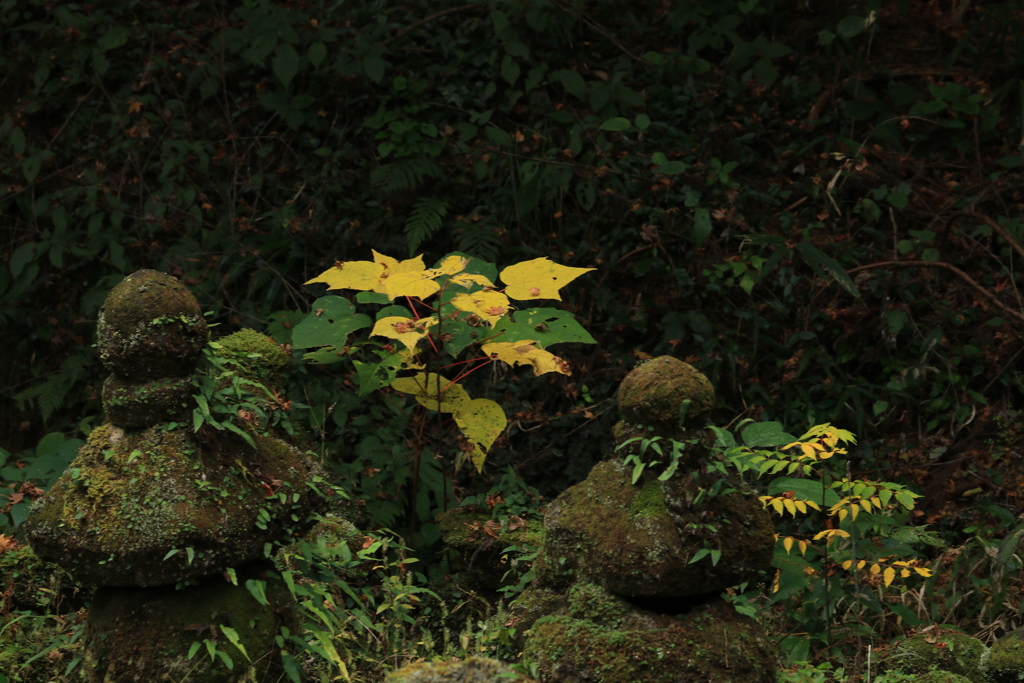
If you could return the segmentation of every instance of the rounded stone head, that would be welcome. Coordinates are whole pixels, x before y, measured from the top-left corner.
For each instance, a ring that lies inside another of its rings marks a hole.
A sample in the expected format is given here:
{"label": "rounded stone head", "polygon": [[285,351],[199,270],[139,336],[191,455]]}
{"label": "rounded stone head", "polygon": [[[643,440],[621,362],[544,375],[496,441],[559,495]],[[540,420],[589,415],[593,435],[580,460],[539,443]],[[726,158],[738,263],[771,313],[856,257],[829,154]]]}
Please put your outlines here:
{"label": "rounded stone head", "polygon": [[108,369],[123,379],[137,381],[182,377],[190,374],[209,339],[209,331],[198,302],[188,289],[172,276],[151,270],[140,270],[128,276],[110,292],[101,309],[97,323],[98,345],[101,359]]}
{"label": "rounded stone head", "polygon": [[678,429],[681,408],[686,398],[691,401],[686,413],[686,426],[693,425],[695,419],[710,411],[715,406],[715,391],[706,376],[689,364],[670,356],[661,356],[650,360],[634,369],[623,379],[618,392],[618,401],[623,421],[631,425],[651,427],[661,431]]}

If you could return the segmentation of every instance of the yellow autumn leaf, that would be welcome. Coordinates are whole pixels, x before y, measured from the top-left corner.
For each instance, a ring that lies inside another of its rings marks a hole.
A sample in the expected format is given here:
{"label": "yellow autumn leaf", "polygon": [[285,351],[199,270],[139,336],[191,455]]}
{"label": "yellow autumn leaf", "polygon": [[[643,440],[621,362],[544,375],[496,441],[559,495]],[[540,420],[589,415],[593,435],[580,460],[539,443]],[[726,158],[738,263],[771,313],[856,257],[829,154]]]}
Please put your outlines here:
{"label": "yellow autumn leaf", "polygon": [[801,552],[802,555],[805,555],[809,545],[806,541],[800,539],[799,544],[799,548]]}
{"label": "yellow autumn leaf", "polygon": [[869,573],[873,575],[878,575],[876,574],[880,573],[881,569],[880,565],[876,563],[874,563],[869,569]]}
{"label": "yellow autumn leaf", "polygon": [[383,268],[377,282],[372,288],[375,291],[386,294],[392,299],[398,296],[418,296],[414,293],[419,285],[409,284],[409,292],[402,291],[401,284],[407,282],[408,278],[399,278],[399,286],[390,287],[387,281],[394,277],[410,274],[422,274],[426,269],[421,255],[414,258],[399,262],[397,259],[372,251],[375,262],[381,264]]}
{"label": "yellow autumn leaf", "polygon": [[931,570],[928,568],[917,567],[913,567],[914,571],[918,573],[921,577],[930,577],[932,574]]}
{"label": "yellow autumn leaf", "polygon": [[[421,296],[417,292],[423,291],[424,285],[419,282],[426,277],[422,274],[432,272],[425,269],[421,255],[409,260],[399,262],[397,259],[384,255],[372,250],[374,261],[358,261],[340,262],[317,277],[304,283],[325,282],[329,289],[345,289],[370,290],[386,294],[392,299],[397,296]],[[396,286],[389,287],[388,280],[397,275],[404,275]],[[408,276],[415,273],[421,273],[420,277]]]}
{"label": "yellow autumn leaf", "polygon": [[859,502],[860,506],[867,512],[871,513],[872,507],[870,501],[862,499]]}
{"label": "yellow autumn leaf", "polygon": [[472,459],[477,471],[481,472],[485,461],[487,452],[493,443],[504,430],[508,422],[500,405],[490,399],[474,399],[461,404],[454,415],[455,420],[460,429],[473,447]]}
{"label": "yellow autumn leaf", "polygon": [[576,268],[556,264],[545,257],[523,262],[505,268],[500,274],[500,279],[506,286],[505,293],[513,299],[524,300],[543,298],[561,300],[559,289],[585,273],[595,269],[591,268]]}
{"label": "yellow autumn leaf", "polygon": [[435,272],[439,275],[454,275],[464,270],[470,259],[453,254],[446,257],[439,265]]}
{"label": "yellow autumn leaf", "polygon": [[807,514],[807,506],[805,501],[801,500],[793,500],[794,504],[797,510],[803,514]]}
{"label": "yellow autumn leaf", "polygon": [[382,336],[399,341],[405,345],[410,351],[414,351],[419,340],[426,336],[428,327],[437,323],[437,318],[423,318],[418,320],[410,318],[397,316],[389,316],[378,320],[370,335]]}
{"label": "yellow autumn leaf", "polygon": [[783,503],[781,498],[777,498],[770,501],[771,506],[773,507],[780,516],[784,514],[783,509]]}
{"label": "yellow autumn leaf", "polygon": [[461,293],[451,299],[451,303],[455,308],[475,314],[492,326],[509,311],[510,303],[509,298],[502,293],[495,291],[480,291],[472,293]]}
{"label": "yellow autumn leaf", "polygon": [[786,510],[790,512],[795,518],[796,515],[796,507],[793,501],[789,499],[784,499],[783,503]]}
{"label": "yellow autumn leaf", "polygon": [[468,273],[460,273],[451,277],[449,281],[462,286],[468,288],[475,284],[485,287],[494,288],[494,283],[484,276],[480,274]]}
{"label": "yellow autumn leaf", "polygon": [[791,537],[786,537],[783,541],[784,548],[788,554],[791,550],[795,540]]}
{"label": "yellow autumn leaf", "polygon": [[854,562],[853,560],[846,560],[841,565],[843,569],[848,570],[851,568]]}
{"label": "yellow autumn leaf", "polygon": [[533,367],[535,374],[539,375],[551,372],[556,372],[567,375],[572,375],[567,363],[563,359],[537,347],[534,340],[523,340],[515,342],[500,342],[485,344],[481,346],[482,351],[489,356],[507,363],[513,366],[520,364],[528,364]]}
{"label": "yellow autumn leaf", "polygon": [[884,583],[887,588],[890,585],[894,579],[896,574],[895,570],[891,567],[887,567],[883,573]]}
{"label": "yellow autumn leaf", "polygon": [[450,380],[435,373],[419,373],[413,377],[400,378],[391,383],[391,388],[404,393],[413,394],[418,403],[427,408],[444,413],[451,413],[456,412],[471,402],[471,398],[462,385],[454,383]]}
{"label": "yellow autumn leaf", "polygon": [[351,261],[347,262],[339,262],[333,267],[325,271],[318,276],[306,282],[306,285],[319,282],[326,283],[329,290],[342,289],[369,290],[374,288],[383,270],[381,264],[368,261]]}
{"label": "yellow autumn leaf", "polygon": [[903,578],[908,578],[911,574],[909,570],[904,568],[900,570],[900,576]]}
{"label": "yellow autumn leaf", "polygon": [[408,271],[394,273],[384,280],[385,293],[392,299],[402,296],[406,296],[424,299],[436,294],[440,289],[440,285],[434,280],[436,276],[433,271],[424,270],[422,271]]}

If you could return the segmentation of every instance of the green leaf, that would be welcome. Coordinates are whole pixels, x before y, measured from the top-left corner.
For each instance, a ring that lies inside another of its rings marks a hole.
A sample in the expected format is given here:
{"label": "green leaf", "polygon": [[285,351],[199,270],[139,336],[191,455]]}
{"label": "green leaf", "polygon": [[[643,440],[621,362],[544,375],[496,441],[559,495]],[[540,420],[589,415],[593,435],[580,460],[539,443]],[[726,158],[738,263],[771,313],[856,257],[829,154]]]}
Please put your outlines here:
{"label": "green leaf", "polygon": [[299,59],[299,55],[292,45],[286,43],[279,46],[272,63],[274,73],[282,83],[286,90],[298,71]]}
{"label": "green leaf", "polygon": [[264,581],[250,579],[246,581],[246,587],[259,604],[265,606],[269,606],[265,591],[266,585]]}
{"label": "green leaf", "polygon": [[19,127],[15,126],[8,135],[8,141],[14,154],[20,155],[24,152],[25,146],[25,138],[23,130]]}
{"label": "green leaf", "polygon": [[11,257],[9,265],[11,272],[12,279],[16,279],[23,271],[26,265],[34,259],[37,245],[35,242],[29,242],[16,249]]}
{"label": "green leaf", "polygon": [[220,629],[231,643],[240,650],[247,660],[252,661],[240,640],[238,633],[231,627],[223,625],[219,625]]}
{"label": "green leaf", "polygon": [[838,22],[837,29],[837,33],[841,36],[847,38],[851,38],[863,32],[866,26],[866,18],[858,16],[848,16]]}
{"label": "green leaf", "polygon": [[306,348],[324,346],[344,346],[353,331],[372,326],[372,321],[366,314],[356,313],[353,303],[342,297],[330,295],[317,299],[312,306],[312,311],[293,331],[293,346],[297,348]]}
{"label": "green leaf", "polygon": [[326,45],[322,42],[316,42],[308,49],[307,57],[312,65],[317,69],[326,57],[327,53]]}
{"label": "green leaf", "polygon": [[784,477],[779,477],[772,480],[766,488],[766,492],[770,495],[780,495],[793,490],[795,499],[812,501],[822,507],[829,507],[839,502],[839,497],[834,489],[828,488],[823,489],[821,482],[815,480]]}
{"label": "green leaf", "polygon": [[377,56],[371,55],[367,55],[362,59],[364,69],[368,77],[375,82],[379,83],[383,80],[386,64],[384,60]]}
{"label": "green leaf", "polygon": [[567,69],[563,69],[551,73],[550,78],[561,83],[570,94],[581,100],[586,100],[587,92],[586,84],[578,72]]}
{"label": "green leaf", "polygon": [[520,66],[516,63],[511,55],[506,54],[501,63],[501,75],[510,85],[514,85],[520,75],[521,71]]}
{"label": "green leaf", "polygon": [[741,432],[744,443],[751,448],[772,448],[795,442],[797,438],[786,432],[783,426],[777,422],[758,422],[747,425]]}
{"label": "green leaf", "polygon": [[700,247],[706,242],[712,230],[712,226],[709,209],[705,208],[699,208],[695,210],[693,230],[692,232],[693,240],[696,246]]}
{"label": "green leaf", "polygon": [[[1017,155],[1012,155],[1003,157],[996,161],[997,164],[1005,168],[1017,168],[1024,165],[1024,157]],[[13,137],[13,130],[12,132],[12,139]]]}
{"label": "green leaf", "polygon": [[647,114],[640,114],[635,117],[635,125],[638,130],[642,131],[647,129],[651,124],[651,120]]}
{"label": "green leaf", "polygon": [[854,282],[836,261],[823,252],[807,242],[802,242],[797,244],[796,248],[812,268],[819,272],[823,270],[827,272],[845,289],[854,296],[859,298],[860,294]]}
{"label": "green leaf", "polygon": [[108,30],[100,41],[100,45],[103,50],[108,50],[115,49],[124,45],[131,33],[130,27],[124,26],[114,26]]}
{"label": "green leaf", "polygon": [[767,57],[763,57],[756,62],[753,70],[754,76],[759,82],[766,87],[773,85],[778,76],[778,70],[772,63],[771,59]]}
{"label": "green leaf", "polygon": [[41,163],[42,159],[40,154],[36,153],[25,159],[22,166],[22,170],[25,178],[28,183],[33,183],[38,175],[41,168]]}
{"label": "green leaf", "polygon": [[620,117],[616,117],[603,122],[599,128],[600,130],[613,131],[623,131],[627,130],[632,126],[628,119]]}
{"label": "green leaf", "polygon": [[487,336],[494,342],[513,342],[525,340],[535,340],[539,348],[545,348],[553,344],[570,342],[585,343],[596,343],[595,339],[580,325],[571,312],[550,308],[535,308],[510,313],[499,320]]}

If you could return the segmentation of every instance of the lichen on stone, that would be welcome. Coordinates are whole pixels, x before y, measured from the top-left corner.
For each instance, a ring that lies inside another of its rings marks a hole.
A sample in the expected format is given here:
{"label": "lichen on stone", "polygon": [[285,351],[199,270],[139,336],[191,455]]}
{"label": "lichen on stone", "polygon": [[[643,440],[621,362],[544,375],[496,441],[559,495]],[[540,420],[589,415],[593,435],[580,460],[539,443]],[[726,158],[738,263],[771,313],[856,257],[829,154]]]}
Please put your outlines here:
{"label": "lichen on stone", "polygon": [[[931,670],[941,670],[963,676],[973,683],[997,682],[1003,679],[993,679],[991,672],[987,678],[982,663],[984,658],[989,659],[989,668],[992,669],[991,656],[987,655],[988,648],[979,640],[959,631],[945,630],[940,632],[920,634],[907,639],[900,643],[880,663],[882,670],[895,670],[914,675],[923,675]],[[1004,680],[1019,680],[1015,677]]]}
{"label": "lichen on stone", "polygon": [[385,679],[385,683],[494,683],[498,681],[512,683],[530,683],[534,680],[519,674],[507,664],[491,659],[476,657],[470,657],[460,661],[423,662],[412,664],[388,675]]}

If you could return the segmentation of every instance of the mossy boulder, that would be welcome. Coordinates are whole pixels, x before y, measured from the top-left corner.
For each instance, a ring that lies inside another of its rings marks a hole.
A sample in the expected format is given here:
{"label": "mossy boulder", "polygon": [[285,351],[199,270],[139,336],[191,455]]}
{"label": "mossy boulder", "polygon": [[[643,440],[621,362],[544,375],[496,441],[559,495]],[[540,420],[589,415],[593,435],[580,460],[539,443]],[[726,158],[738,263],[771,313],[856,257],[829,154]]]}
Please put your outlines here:
{"label": "mossy boulder", "polygon": [[279,386],[294,369],[294,365],[291,355],[286,352],[270,337],[251,329],[243,329],[215,341],[215,350],[218,357],[229,361],[238,368],[240,376],[270,388]]}
{"label": "mossy boulder", "polygon": [[[544,533],[544,562],[572,572],[577,578],[595,583],[619,595],[642,597],[685,597],[717,592],[742,582],[759,580],[759,573],[770,568],[775,540],[771,519],[756,496],[736,483],[733,491],[696,502],[699,490],[692,479],[674,479],[664,482],[653,479],[640,486],[631,484],[630,471],[621,463],[609,460],[596,465],[586,480],[562,493],[546,509]],[[703,548],[721,552],[715,565],[709,555],[691,564],[692,557]]]}
{"label": "mossy boulder", "polygon": [[307,530],[309,512],[318,498],[307,486],[310,474],[301,452],[280,440],[253,433],[256,450],[234,434],[205,429],[194,435],[190,425],[169,429],[159,426],[130,432],[108,424],[95,429],[63,475],[33,506],[24,528],[30,544],[41,558],[58,563],[82,583],[109,586],[156,586],[199,577],[261,557],[264,544]]}
{"label": "mossy boulder", "polygon": [[986,646],[980,640],[958,631],[948,630],[917,635],[900,642],[879,664],[884,671],[894,670],[913,675],[923,675],[932,670],[939,670],[963,676],[973,683],[984,683],[988,680],[1018,680],[1015,672],[1013,678],[997,679],[985,678],[983,659],[989,658],[989,665],[991,669],[991,660]]}
{"label": "mossy boulder", "polygon": [[464,660],[439,662],[422,662],[409,665],[386,676],[385,683],[499,683],[533,683],[532,679],[518,673],[507,664],[491,659],[476,657],[471,657]]}
{"label": "mossy boulder", "polygon": [[715,406],[715,391],[707,377],[690,365],[671,356],[661,356],[645,362],[626,375],[619,387],[618,402],[623,421],[630,425],[653,428],[656,433],[667,435],[679,428],[680,409],[684,400],[691,400],[684,425],[699,425],[702,418]]}
{"label": "mossy boulder", "polygon": [[915,683],[971,683],[971,679],[965,677],[960,675],[945,671],[934,670],[915,678]]}
{"label": "mossy boulder", "polygon": [[470,506],[460,506],[449,510],[436,517],[445,544],[459,553],[465,565],[467,582],[487,590],[495,591],[507,582],[503,580],[510,568],[508,562],[503,560],[503,556],[511,546],[539,548],[541,525],[539,521],[521,520],[522,525],[503,525],[491,520],[491,516]]}
{"label": "mossy boulder", "polygon": [[111,290],[100,311],[97,324],[98,345],[101,359],[112,372],[126,380],[141,381],[172,377],[182,377],[190,374],[209,339],[209,331],[198,302],[188,289],[174,277],[151,270],[140,270],[128,276]]}
{"label": "mossy boulder", "polygon": [[565,614],[568,607],[567,591],[555,590],[533,584],[520,593],[509,605],[509,621],[514,624],[515,632],[514,639],[517,647],[521,649],[531,634],[533,625],[541,618],[558,614]]}
{"label": "mossy boulder", "polygon": [[987,667],[987,680],[991,683],[1006,683],[1024,680],[1024,629],[1019,629],[1002,637],[992,645],[986,661]]}
{"label": "mossy boulder", "polygon": [[756,622],[739,614],[719,597],[681,614],[662,614],[628,606],[625,601],[592,584],[575,588],[569,597],[570,613],[542,618],[534,624],[523,653],[524,662],[537,664],[541,679],[563,683],[673,683],[698,680],[702,683],[774,683],[777,652],[772,640]]}
{"label": "mossy boulder", "polygon": [[190,377],[160,379],[147,382],[137,382],[123,379],[116,375],[110,375],[104,383],[102,393],[103,406],[107,421],[124,429],[137,429],[155,425],[162,422],[189,420],[193,407],[192,395],[195,390]]}
{"label": "mossy boulder", "polygon": [[[91,604],[85,635],[86,645],[82,666],[87,683],[179,683],[232,683],[246,681],[282,680],[284,675],[280,665],[280,648],[274,640],[283,625],[297,632],[297,622],[293,609],[293,600],[283,582],[267,575],[268,565],[259,561],[236,569],[237,586],[219,573],[179,590],[172,586],[153,588],[99,588]],[[232,668],[228,669],[220,656],[212,660],[205,645],[191,659],[188,655],[194,643],[209,640],[232,661]],[[264,581],[266,604],[262,604],[245,585],[251,581]],[[222,627],[233,629],[245,654],[230,641]]]}

